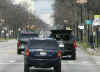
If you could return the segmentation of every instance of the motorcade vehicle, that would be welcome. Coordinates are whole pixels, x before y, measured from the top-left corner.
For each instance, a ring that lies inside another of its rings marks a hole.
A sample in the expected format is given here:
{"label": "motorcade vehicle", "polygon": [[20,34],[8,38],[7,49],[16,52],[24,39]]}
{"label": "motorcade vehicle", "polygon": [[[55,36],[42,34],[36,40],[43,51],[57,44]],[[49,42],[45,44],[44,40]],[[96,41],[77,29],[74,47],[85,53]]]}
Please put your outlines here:
{"label": "motorcade vehicle", "polygon": [[38,34],[37,34],[33,32],[22,32],[18,35],[17,42],[17,54],[21,54],[22,51],[24,51],[24,49],[27,44],[28,40],[34,38],[34,37],[38,37]]}
{"label": "motorcade vehicle", "polygon": [[68,57],[72,59],[73,60],[77,59],[76,58],[76,41],[72,32],[72,30],[51,30],[51,37],[55,38],[58,42],[59,44],[60,49],[61,47],[62,53],[62,58],[63,58],[66,57],[64,58]]}
{"label": "motorcade vehicle", "polygon": [[53,68],[54,72],[61,72],[61,52],[58,45],[57,41],[54,39],[48,38],[42,39],[36,38],[38,39],[33,39],[28,42],[27,48],[25,48],[25,50],[24,54],[25,52],[24,57],[24,72],[29,72],[30,71],[30,67],[37,68],[37,69],[40,68],[46,69],[47,68]]}

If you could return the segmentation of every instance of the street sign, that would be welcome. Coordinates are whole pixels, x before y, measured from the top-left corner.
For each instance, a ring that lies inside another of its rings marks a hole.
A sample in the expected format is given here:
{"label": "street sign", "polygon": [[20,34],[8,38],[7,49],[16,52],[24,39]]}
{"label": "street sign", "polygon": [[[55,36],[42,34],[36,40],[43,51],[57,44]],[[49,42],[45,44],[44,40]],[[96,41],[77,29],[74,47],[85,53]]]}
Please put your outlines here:
{"label": "street sign", "polygon": [[96,26],[100,26],[100,19],[96,20],[93,20],[93,24],[91,25]]}
{"label": "street sign", "polygon": [[94,15],[94,19],[96,19],[100,18],[100,15]]}
{"label": "street sign", "polygon": [[100,15],[94,15],[94,16],[93,24],[91,25],[96,26],[100,26]]}
{"label": "street sign", "polygon": [[91,20],[85,20],[85,24],[92,24]]}
{"label": "street sign", "polygon": [[84,25],[79,25],[78,28],[80,29],[84,29]]}
{"label": "street sign", "polygon": [[66,27],[66,30],[72,30],[71,27]]}

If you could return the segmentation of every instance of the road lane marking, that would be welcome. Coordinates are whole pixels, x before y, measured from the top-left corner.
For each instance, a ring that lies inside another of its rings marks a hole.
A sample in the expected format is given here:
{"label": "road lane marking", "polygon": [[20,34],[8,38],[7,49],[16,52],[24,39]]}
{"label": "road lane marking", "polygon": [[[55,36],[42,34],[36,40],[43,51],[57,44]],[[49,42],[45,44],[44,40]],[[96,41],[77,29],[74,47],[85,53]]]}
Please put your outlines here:
{"label": "road lane marking", "polygon": [[100,62],[96,62],[97,65],[100,65]]}
{"label": "road lane marking", "polygon": [[[71,62],[73,63],[69,62],[70,63],[66,62],[67,63],[62,62],[62,65],[70,65],[68,64],[73,65],[96,65],[94,64],[90,64],[87,62],[78,62],[80,63],[76,62]],[[23,62],[19,62],[12,61],[8,62],[1,62],[0,65],[4,65],[2,64],[6,65],[11,64],[9,65],[14,64],[19,64],[23,65],[25,63]],[[99,66],[100,64],[100,62],[96,62],[98,63]]]}
{"label": "road lane marking", "polygon": [[13,63],[17,62],[15,61],[17,60],[11,60],[8,62]]}
{"label": "road lane marking", "polygon": [[87,61],[83,61],[79,62],[75,61],[62,61],[62,64],[68,64],[72,65],[70,64],[75,65],[96,65],[94,64],[93,64]]}
{"label": "road lane marking", "polygon": [[13,64],[23,64],[21,65],[25,64],[23,62],[21,63],[0,63],[0,65],[4,65]]}

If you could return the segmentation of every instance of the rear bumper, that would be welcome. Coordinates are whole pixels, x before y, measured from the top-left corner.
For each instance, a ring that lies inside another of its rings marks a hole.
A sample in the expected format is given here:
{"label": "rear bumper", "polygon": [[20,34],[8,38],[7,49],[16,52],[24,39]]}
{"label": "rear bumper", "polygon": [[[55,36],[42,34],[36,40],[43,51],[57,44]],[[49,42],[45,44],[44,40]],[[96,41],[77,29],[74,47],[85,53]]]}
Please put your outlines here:
{"label": "rear bumper", "polygon": [[62,61],[59,59],[34,59],[27,57],[25,57],[24,60],[29,66],[33,66],[39,68],[48,68],[54,66],[60,62]]}
{"label": "rear bumper", "polygon": [[24,48],[18,48],[17,46],[17,50],[24,51]]}
{"label": "rear bumper", "polygon": [[62,52],[62,56],[72,55],[76,53],[76,50],[63,50]]}

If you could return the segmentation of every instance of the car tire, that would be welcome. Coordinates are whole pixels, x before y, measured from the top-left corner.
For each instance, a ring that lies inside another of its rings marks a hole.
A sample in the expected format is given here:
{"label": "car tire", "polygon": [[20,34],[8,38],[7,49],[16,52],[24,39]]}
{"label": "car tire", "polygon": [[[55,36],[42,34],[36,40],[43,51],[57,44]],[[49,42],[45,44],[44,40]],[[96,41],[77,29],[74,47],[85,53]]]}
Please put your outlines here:
{"label": "car tire", "polygon": [[58,65],[57,63],[54,67],[54,72],[61,72],[61,63],[60,61]]}
{"label": "car tire", "polygon": [[73,59],[71,60],[76,60],[76,53],[73,53],[71,58]]}
{"label": "car tire", "polygon": [[17,54],[19,54],[20,56],[21,52],[20,50],[19,50],[17,50]]}
{"label": "car tire", "polygon": [[24,72],[30,72],[29,65],[28,64],[24,64]]}

